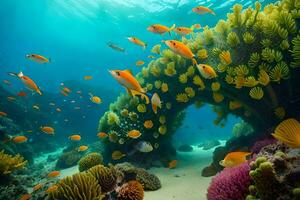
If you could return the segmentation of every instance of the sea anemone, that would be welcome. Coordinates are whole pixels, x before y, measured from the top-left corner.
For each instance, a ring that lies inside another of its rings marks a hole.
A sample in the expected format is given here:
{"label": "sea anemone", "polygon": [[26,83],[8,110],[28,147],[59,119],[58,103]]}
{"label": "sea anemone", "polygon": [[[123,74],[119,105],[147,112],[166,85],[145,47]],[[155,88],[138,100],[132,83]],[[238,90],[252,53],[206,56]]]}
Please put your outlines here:
{"label": "sea anemone", "polygon": [[216,92],[220,90],[221,84],[218,82],[213,82],[211,85],[211,87],[212,91]]}
{"label": "sea anemone", "polygon": [[230,65],[232,62],[231,55],[229,51],[222,51],[219,56],[221,62],[225,65]]}
{"label": "sea anemone", "polygon": [[207,50],[205,49],[201,49],[199,50],[198,50],[197,54],[198,58],[202,59],[206,59],[208,57]]}
{"label": "sea anemone", "polygon": [[266,61],[270,63],[272,63],[274,61],[275,57],[275,50],[268,48],[264,48],[266,49],[263,49],[261,54],[262,58],[262,60]]}
{"label": "sea anemone", "polygon": [[170,76],[170,77],[176,75],[177,71],[176,73],[175,64],[174,62],[170,62],[169,64],[168,62],[166,69],[164,71],[165,75]]}
{"label": "sea anemone", "polygon": [[200,90],[204,90],[205,88],[204,82],[203,81],[200,77],[199,75],[195,75],[193,79],[193,83],[201,88],[200,89]]}
{"label": "sea anemone", "polygon": [[227,43],[232,47],[236,47],[240,42],[240,40],[238,36],[235,32],[230,32],[227,37]]}
{"label": "sea anemone", "polygon": [[168,89],[168,84],[166,83],[162,83],[161,88],[161,89],[163,93],[168,92],[169,88]]}
{"label": "sea anemone", "polygon": [[256,100],[259,100],[263,98],[264,94],[264,93],[261,87],[255,87],[251,89],[249,93],[250,97]]}
{"label": "sea anemone", "polygon": [[243,35],[243,39],[246,44],[252,44],[255,40],[255,39],[254,35],[248,32],[245,32]]}
{"label": "sea anemone", "polygon": [[270,80],[270,78],[267,72],[263,70],[260,70],[259,72],[259,76],[258,80],[260,84],[265,86],[269,84]]}
{"label": "sea anemone", "polygon": [[234,82],[234,78],[231,76],[227,74],[225,78],[225,81],[229,84],[233,84]]}
{"label": "sea anemone", "polygon": [[138,112],[143,113],[145,113],[147,111],[146,106],[145,104],[138,104],[137,108]]}
{"label": "sea anemone", "polygon": [[107,116],[107,123],[110,125],[118,124],[117,125],[120,123],[119,117],[115,112],[111,111],[110,111]]}
{"label": "sea anemone", "polygon": [[153,127],[153,123],[152,120],[146,120],[144,123],[144,127],[147,129],[151,129]]}
{"label": "sea anemone", "polygon": [[186,86],[185,91],[189,98],[193,98],[195,96],[195,92],[193,88],[191,87],[187,87]]}
{"label": "sea anemone", "polygon": [[219,103],[223,101],[224,99],[224,97],[221,93],[213,92],[213,98],[216,103]]}
{"label": "sea anemone", "polygon": [[178,78],[180,83],[184,84],[187,83],[188,77],[187,79],[187,74],[185,73],[183,74],[181,74]]}
{"label": "sea anemone", "polygon": [[235,87],[238,89],[242,88],[245,84],[246,80],[244,76],[236,76],[234,79]]}
{"label": "sea anemone", "polygon": [[158,130],[158,132],[162,135],[166,134],[167,131],[167,127],[165,125],[161,125]]}
{"label": "sea anemone", "polygon": [[120,200],[143,200],[144,198],[144,193],[143,186],[137,181],[130,181],[122,185],[120,189],[118,190],[118,194],[117,199]]}
{"label": "sea anemone", "polygon": [[188,95],[184,93],[180,93],[176,95],[176,101],[182,103],[187,103],[189,100]]}

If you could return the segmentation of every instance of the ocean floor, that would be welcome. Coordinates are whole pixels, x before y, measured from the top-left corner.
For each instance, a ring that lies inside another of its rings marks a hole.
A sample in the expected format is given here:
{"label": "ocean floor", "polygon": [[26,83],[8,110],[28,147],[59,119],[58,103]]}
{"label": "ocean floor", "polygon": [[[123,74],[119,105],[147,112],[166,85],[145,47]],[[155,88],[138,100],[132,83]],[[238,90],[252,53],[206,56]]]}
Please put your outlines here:
{"label": "ocean floor", "polygon": [[[201,177],[201,170],[208,165],[209,165],[212,159],[212,155],[214,148],[206,151],[199,148],[197,146],[193,146],[194,150],[191,152],[178,152],[177,158],[178,162],[176,169],[160,168],[152,168],[148,171],[158,176],[162,184],[162,188],[156,191],[149,191],[145,192],[145,200],[162,200],[160,199],[169,200],[206,200],[206,191],[208,187],[212,177]],[[74,167],[62,170],[60,178],[66,177],[78,172],[78,167],[74,165]],[[221,145],[224,145],[225,141],[221,141]]]}

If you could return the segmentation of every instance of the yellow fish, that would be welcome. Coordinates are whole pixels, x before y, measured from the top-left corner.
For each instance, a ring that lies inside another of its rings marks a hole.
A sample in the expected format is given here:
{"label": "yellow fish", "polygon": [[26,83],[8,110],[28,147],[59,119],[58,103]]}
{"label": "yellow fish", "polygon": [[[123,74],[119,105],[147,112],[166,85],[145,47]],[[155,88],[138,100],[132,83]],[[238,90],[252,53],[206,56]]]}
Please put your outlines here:
{"label": "yellow fish", "polygon": [[300,123],[295,119],[291,118],[283,121],[277,126],[273,134],[271,135],[274,137],[278,140],[282,142],[291,148],[300,148]]}
{"label": "yellow fish", "polygon": [[195,7],[191,10],[194,12],[198,14],[201,14],[210,13],[214,15],[216,15],[215,12],[208,8],[203,6],[199,6]]}
{"label": "yellow fish", "polygon": [[118,160],[124,157],[125,156],[127,155],[125,154],[120,151],[114,151],[112,154],[112,159],[114,160]]}
{"label": "yellow fish", "polygon": [[170,27],[165,26],[160,24],[154,24],[150,26],[146,29],[149,31],[153,33],[159,34],[163,34],[167,32],[170,34],[170,30],[171,31],[175,28],[175,24],[174,24]]}
{"label": "yellow fish", "polygon": [[128,37],[127,39],[131,42],[137,45],[142,46],[144,50],[145,50],[145,49],[147,45],[146,43],[139,39],[135,37]]}
{"label": "yellow fish", "polygon": [[187,27],[176,27],[174,30],[174,32],[182,36],[187,35],[193,32],[194,30],[194,26],[193,26],[189,28]]}
{"label": "yellow fish", "polygon": [[217,76],[217,75],[215,71],[211,66],[203,64],[199,64],[198,66],[197,64],[197,67],[202,76],[206,79],[210,79],[218,77]]}
{"label": "yellow fish", "polygon": [[88,75],[86,76],[84,76],[84,80],[90,80],[94,77]]}
{"label": "yellow fish", "polygon": [[30,54],[26,55],[26,59],[27,58],[31,60],[41,64],[48,63],[50,62],[50,59],[45,57],[41,55],[35,54]]}
{"label": "yellow fish", "polygon": [[224,167],[232,167],[237,166],[247,161],[246,157],[252,153],[249,152],[230,152],[232,153],[228,153],[224,159],[219,162],[220,165]]}
{"label": "yellow fish", "polygon": [[86,151],[88,148],[88,146],[83,145],[79,147],[78,146],[78,151]]}
{"label": "yellow fish", "polygon": [[91,93],[89,93],[90,97],[90,99],[93,103],[97,104],[101,104],[102,103],[102,99],[100,97],[96,96],[95,96]]}

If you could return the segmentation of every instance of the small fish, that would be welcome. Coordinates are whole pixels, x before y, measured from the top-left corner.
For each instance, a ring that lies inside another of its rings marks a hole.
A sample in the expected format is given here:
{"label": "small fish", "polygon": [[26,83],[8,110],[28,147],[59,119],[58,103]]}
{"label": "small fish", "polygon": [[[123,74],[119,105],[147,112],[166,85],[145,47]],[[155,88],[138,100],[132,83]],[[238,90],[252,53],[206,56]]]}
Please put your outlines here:
{"label": "small fish", "polygon": [[230,152],[232,153],[228,153],[224,159],[219,162],[220,165],[224,167],[232,167],[237,166],[247,161],[246,157],[252,153],[249,152]]}
{"label": "small fish", "polygon": [[199,6],[195,7],[191,10],[194,12],[198,14],[201,14],[210,13],[214,15],[216,15],[215,12],[208,8],[203,6]]}
{"label": "small fish", "polygon": [[8,74],[12,76],[18,77],[18,78],[22,80],[22,81],[26,86],[29,90],[34,91],[40,95],[42,95],[42,94],[39,88],[33,80],[27,76],[26,76],[21,72],[17,74],[18,73],[9,72]]}
{"label": "small fish", "polygon": [[81,140],[81,136],[77,134],[69,136],[69,139],[73,141],[80,141]]}
{"label": "small fish", "polygon": [[107,43],[108,47],[112,48],[114,50],[121,52],[125,52],[125,49],[117,45],[112,43],[113,42],[109,42]]}
{"label": "small fish", "polygon": [[97,104],[101,104],[102,103],[102,99],[100,97],[96,96],[95,96],[91,93],[89,93],[90,97],[90,99],[93,103]]}
{"label": "small fish", "polygon": [[37,105],[33,105],[33,108],[37,110],[39,110],[41,108]]}
{"label": "small fish", "polygon": [[31,60],[41,64],[48,63],[50,62],[50,58],[47,58],[41,55],[35,54],[30,54],[26,55],[26,59],[27,58]]}
{"label": "small fish", "polygon": [[3,80],[3,84],[4,83],[9,86],[11,85],[11,82],[7,80]]}
{"label": "small fish", "polygon": [[54,178],[60,176],[60,171],[54,171],[50,172],[47,176],[49,178]]}
{"label": "small fish", "polygon": [[148,58],[153,59],[156,57],[152,55],[148,55]]}
{"label": "small fish", "polygon": [[57,185],[53,185],[51,186],[47,189],[44,191],[47,193],[49,193],[57,190],[58,188],[58,186]]}
{"label": "small fish", "polygon": [[73,108],[76,110],[78,110],[82,109],[78,106]]}
{"label": "small fish", "polygon": [[200,29],[201,27],[202,26],[198,23],[199,24],[195,24],[192,26],[196,29]]}
{"label": "small fish", "polygon": [[128,132],[127,135],[129,137],[135,139],[139,138],[141,136],[141,132],[137,130],[132,130]]}
{"label": "small fish", "polygon": [[194,26],[193,26],[189,28],[187,27],[176,27],[174,30],[174,32],[182,36],[187,35],[193,32],[194,30]]}
{"label": "small fish", "polygon": [[22,97],[26,97],[27,95],[27,93],[23,91],[21,91],[16,95]]}
{"label": "small fish", "polygon": [[120,151],[114,151],[112,154],[112,159],[114,160],[118,160],[124,157],[125,156],[127,155],[125,154]]}
{"label": "small fish", "polygon": [[90,80],[94,78],[91,76],[84,76],[84,80]]}
{"label": "small fish", "polygon": [[197,64],[197,62],[195,58],[194,58],[195,56],[188,46],[187,46],[183,43],[176,40],[167,40],[163,42],[175,53],[178,54],[183,57],[192,60],[193,64]]}
{"label": "small fish", "polygon": [[160,24],[154,24],[150,26],[146,29],[149,31],[153,33],[159,34],[163,34],[167,32],[170,34],[171,31],[175,28],[175,24],[174,24],[170,27],[165,26]]}
{"label": "small fish", "polygon": [[105,138],[109,135],[108,134],[104,132],[100,132],[96,135],[101,139]]}
{"label": "small fish", "polygon": [[82,94],[82,91],[76,91],[77,94]]}
{"label": "small fish", "polygon": [[43,184],[41,183],[39,183],[33,187],[33,191],[35,191],[40,190],[43,186]]}
{"label": "small fish", "polygon": [[17,98],[10,96],[8,96],[7,99],[9,101],[13,101]]}
{"label": "small fish", "polygon": [[217,76],[216,72],[215,71],[211,66],[203,64],[199,64],[198,66],[197,64],[197,67],[200,73],[205,79],[209,79],[216,78]]}
{"label": "small fish", "polygon": [[83,145],[79,147],[78,148],[79,153],[80,152],[85,151],[88,149],[88,146]]}
{"label": "small fish", "polygon": [[169,162],[168,167],[170,169],[176,168],[177,164],[177,160],[173,160]]}
{"label": "small fish", "polygon": [[142,60],[138,60],[136,63],[136,66],[140,66],[145,64],[146,63]]}
{"label": "small fish", "polygon": [[29,139],[25,136],[15,136],[17,137],[13,137],[12,141],[15,143],[23,143],[27,141]]}
{"label": "small fish", "polygon": [[144,89],[142,88],[140,84],[130,71],[131,70],[110,70],[111,75],[118,81],[118,83],[125,87],[129,95],[134,96],[140,95],[142,99],[144,99],[146,100],[146,104],[149,104],[150,101],[149,98],[145,93],[146,93]]}
{"label": "small fish", "polygon": [[57,113],[58,112],[61,112],[61,109],[60,108],[56,108]]}
{"label": "small fish", "polygon": [[153,147],[150,142],[144,141],[139,141],[135,146],[136,150],[137,150],[144,153],[148,153],[152,151],[153,149]]}
{"label": "small fish", "polygon": [[55,106],[55,103],[51,102],[48,104],[51,106]]}
{"label": "small fish", "polygon": [[156,93],[154,93],[151,99],[152,109],[155,114],[157,114],[157,108],[161,108],[160,109],[162,108],[162,103],[158,94]]}
{"label": "small fish", "polygon": [[32,195],[30,194],[26,194],[22,195],[19,199],[20,200],[27,200],[31,199]]}
{"label": "small fish", "polygon": [[143,49],[145,49],[147,45],[146,43],[135,37],[128,37],[127,39],[131,42],[135,44],[143,47]]}
{"label": "small fish", "polygon": [[7,113],[2,111],[0,111],[0,117],[6,117],[7,115]]}
{"label": "small fish", "polygon": [[45,133],[51,135],[53,135],[55,132],[54,128],[53,128],[49,126],[44,126],[40,127],[40,130]]}

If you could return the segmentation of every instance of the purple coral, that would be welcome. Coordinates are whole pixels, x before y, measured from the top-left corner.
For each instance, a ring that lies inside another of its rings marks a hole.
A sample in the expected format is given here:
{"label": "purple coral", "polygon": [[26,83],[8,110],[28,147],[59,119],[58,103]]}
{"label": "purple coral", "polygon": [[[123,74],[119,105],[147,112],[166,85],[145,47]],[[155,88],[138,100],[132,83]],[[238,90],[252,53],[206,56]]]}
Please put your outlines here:
{"label": "purple coral", "polygon": [[251,152],[257,154],[259,153],[262,148],[268,145],[272,144],[276,142],[276,139],[272,138],[265,138],[267,139],[260,140],[254,143],[254,144],[251,149]]}
{"label": "purple coral", "polygon": [[248,163],[244,163],[240,165],[232,168],[226,168],[214,177],[208,189],[207,198],[209,200],[244,200],[248,193],[248,188],[251,182],[251,179],[249,175],[250,167]]}

